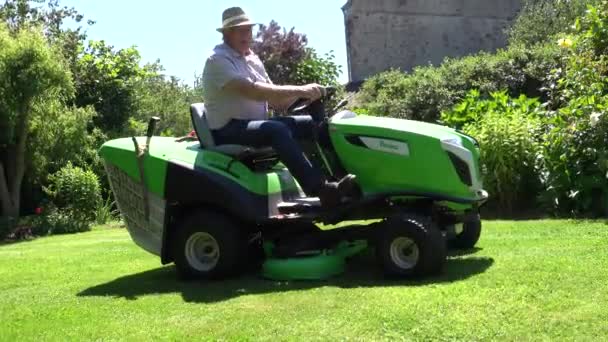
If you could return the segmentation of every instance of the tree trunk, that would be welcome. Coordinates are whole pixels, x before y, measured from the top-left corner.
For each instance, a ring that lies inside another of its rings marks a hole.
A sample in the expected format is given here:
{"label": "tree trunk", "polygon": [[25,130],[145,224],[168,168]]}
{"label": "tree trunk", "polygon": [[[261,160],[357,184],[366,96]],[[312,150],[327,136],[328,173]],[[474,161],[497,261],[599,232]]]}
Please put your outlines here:
{"label": "tree trunk", "polygon": [[21,187],[25,171],[25,157],[27,140],[29,112],[30,107],[27,103],[22,106],[21,114],[18,118],[16,130],[17,143],[13,149],[9,146],[7,157],[8,169],[7,171],[0,160],[0,199],[2,202],[2,216],[8,216],[18,220],[20,209],[20,203]]}
{"label": "tree trunk", "polygon": [[6,216],[16,218],[19,213],[19,204],[15,205],[13,201],[13,197],[9,191],[9,182],[3,165],[0,160],[0,194],[1,210],[2,216]]}

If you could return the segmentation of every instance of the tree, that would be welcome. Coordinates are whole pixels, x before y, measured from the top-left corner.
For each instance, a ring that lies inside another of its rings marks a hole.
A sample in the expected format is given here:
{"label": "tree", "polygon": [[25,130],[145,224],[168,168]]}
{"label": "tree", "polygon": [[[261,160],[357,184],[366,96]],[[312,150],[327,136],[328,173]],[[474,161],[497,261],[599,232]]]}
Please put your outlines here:
{"label": "tree", "polygon": [[0,195],[2,216],[18,217],[20,205],[20,192],[23,179],[26,169],[26,157],[28,140],[29,124],[33,115],[33,108],[48,98],[69,98],[74,92],[71,76],[58,51],[48,44],[40,28],[23,28],[12,34],[4,23],[0,27],[0,122],[2,135],[0,137]]}
{"label": "tree", "polygon": [[[31,6],[31,2],[40,4],[45,3],[45,0],[5,0],[4,5],[0,6],[0,18],[4,19],[8,27],[11,32],[16,32],[24,27],[28,27],[33,24],[42,26],[47,37],[57,36],[62,32],[66,32],[61,27],[65,19],[70,18],[80,23],[85,17],[76,11],[73,7],[69,8],[66,6],[61,7],[58,0],[49,0],[46,8],[39,6]],[[80,27],[73,31],[68,30],[67,32],[81,33]],[[93,25],[93,21],[89,20],[88,23]]]}
{"label": "tree", "polygon": [[[74,29],[64,28],[62,26],[66,20],[72,20],[77,23],[81,23],[85,18],[74,7],[59,6],[59,0],[48,0],[45,7],[41,5],[45,3],[45,0],[5,0],[3,5],[0,5],[0,21],[4,21],[7,25],[9,30],[14,33],[19,31],[22,27],[28,27],[32,25],[37,25],[43,28],[43,32],[48,40],[61,47],[62,54],[68,62],[73,74],[75,64],[84,42],[86,38],[86,34],[82,30],[81,25]],[[87,20],[87,25],[93,25],[95,22],[91,20]],[[34,4],[42,4],[37,6]]]}
{"label": "tree", "polygon": [[329,53],[325,54],[325,57],[319,56],[313,48],[306,48],[306,56],[297,66],[293,77],[296,84],[302,84],[315,83],[323,85],[338,85],[338,78],[341,72],[341,67],[334,62],[334,57],[333,53]]}
{"label": "tree", "polygon": [[96,114],[92,107],[79,108],[72,106],[67,106],[62,101],[55,99],[44,99],[46,100],[35,105],[32,111],[33,115],[29,124],[29,136],[27,148],[28,152],[26,160],[29,180],[39,185],[46,184],[48,175],[58,171],[70,162],[75,166],[86,169],[91,168],[98,172],[102,167],[98,154],[98,149],[105,139],[101,131],[93,126],[93,119]]}
{"label": "tree", "polygon": [[256,40],[253,45],[252,49],[260,58],[263,62],[271,80],[276,84],[298,84],[317,83],[325,85],[336,85],[341,69],[334,61],[334,55],[330,52],[323,57],[318,55],[315,49],[307,46],[308,42],[306,35],[294,32],[294,27],[289,32],[282,28],[273,19],[268,26],[262,25],[256,35]]}
{"label": "tree", "polygon": [[135,47],[117,50],[103,41],[91,41],[81,57],[77,61],[75,77],[76,92],[75,103],[78,107],[93,105],[98,115],[95,119],[95,124],[110,135],[119,134],[126,128],[129,117],[137,112],[137,96],[135,87],[143,78],[155,76],[155,71],[140,67],[141,56]]}
{"label": "tree", "polygon": [[251,48],[260,58],[264,63],[268,74],[272,81],[277,84],[286,84],[291,83],[298,64],[306,57],[306,45],[308,41],[305,35],[294,32],[294,27],[288,33],[284,28],[281,32],[281,27],[273,19],[268,26],[262,25],[256,35],[256,40]]}
{"label": "tree", "polygon": [[202,96],[202,92],[198,78],[195,81],[195,87],[191,88],[181,82],[175,76],[167,77],[162,74],[164,70],[162,66],[157,63],[145,67],[155,74],[143,79],[136,85],[136,92],[138,96],[138,111],[134,113],[133,118],[138,121],[134,123],[138,132],[131,132],[134,134],[142,134],[148,120],[153,115],[159,116],[161,120],[157,128],[161,135],[182,135],[189,132],[191,124],[189,110],[190,104],[203,101]]}

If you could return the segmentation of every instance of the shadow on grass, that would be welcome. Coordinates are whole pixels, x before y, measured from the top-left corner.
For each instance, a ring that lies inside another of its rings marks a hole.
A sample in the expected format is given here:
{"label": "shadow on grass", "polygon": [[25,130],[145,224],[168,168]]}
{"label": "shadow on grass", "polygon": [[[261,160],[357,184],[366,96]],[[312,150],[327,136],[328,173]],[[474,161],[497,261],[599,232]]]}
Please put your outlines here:
{"label": "shadow on grass", "polygon": [[473,248],[467,249],[459,249],[449,250],[448,253],[448,257],[453,257],[466,256],[474,254],[482,250],[482,248],[474,247]]}
{"label": "shadow on grass", "polygon": [[411,286],[423,286],[431,284],[446,283],[461,281],[487,270],[495,262],[490,258],[449,258],[443,272],[440,276],[416,280],[391,280],[384,277],[372,258],[364,257],[356,257],[350,261],[344,274],[324,281],[297,281],[281,282],[264,279],[257,273],[252,271],[236,278],[219,281],[198,281],[186,282],[177,280],[176,272],[174,266],[168,266],[118,278],[109,282],[91,287],[79,293],[78,296],[110,296],[134,300],[141,296],[159,294],[180,293],[186,302],[195,302],[206,303],[219,302],[244,295],[284,292],[330,286],[345,288]]}

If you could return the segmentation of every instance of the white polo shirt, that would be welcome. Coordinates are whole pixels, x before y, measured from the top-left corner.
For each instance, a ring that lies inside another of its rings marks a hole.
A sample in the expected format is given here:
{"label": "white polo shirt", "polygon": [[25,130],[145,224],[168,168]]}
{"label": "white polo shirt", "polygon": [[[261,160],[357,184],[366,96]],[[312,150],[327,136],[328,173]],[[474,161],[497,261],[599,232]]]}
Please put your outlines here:
{"label": "white polo shirt", "polygon": [[203,94],[208,122],[210,129],[219,129],[228,123],[231,119],[264,120],[268,118],[268,103],[264,101],[254,101],[222,89],[227,82],[236,79],[244,79],[254,82],[272,83],[259,57],[253,53],[243,56],[224,43],[215,47],[212,54],[206,61],[203,73]]}

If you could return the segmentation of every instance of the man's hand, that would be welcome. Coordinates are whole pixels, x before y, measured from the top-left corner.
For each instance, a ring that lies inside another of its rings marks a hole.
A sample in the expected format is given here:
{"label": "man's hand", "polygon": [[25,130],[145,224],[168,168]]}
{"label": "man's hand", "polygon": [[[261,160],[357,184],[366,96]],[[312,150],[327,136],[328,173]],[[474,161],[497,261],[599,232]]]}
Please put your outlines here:
{"label": "man's hand", "polygon": [[300,98],[296,96],[291,96],[293,97],[278,98],[272,101],[269,101],[270,106],[278,113],[286,113],[288,108]]}
{"label": "man's hand", "polygon": [[322,86],[315,83],[311,83],[313,84],[309,84],[302,86],[303,96],[301,96],[301,97],[309,99],[311,103],[312,102],[324,96],[325,96],[325,88]]}

